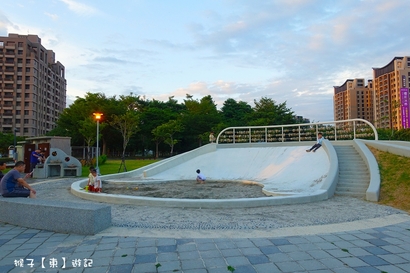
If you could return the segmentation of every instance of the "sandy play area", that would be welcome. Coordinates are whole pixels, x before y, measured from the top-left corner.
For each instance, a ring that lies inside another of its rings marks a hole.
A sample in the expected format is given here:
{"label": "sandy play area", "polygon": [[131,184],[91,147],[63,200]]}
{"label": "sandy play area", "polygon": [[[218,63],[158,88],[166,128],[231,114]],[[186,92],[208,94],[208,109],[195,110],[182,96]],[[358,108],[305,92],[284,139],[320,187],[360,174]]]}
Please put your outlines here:
{"label": "sandy play area", "polygon": [[103,185],[103,192],[111,194],[122,194],[126,195],[150,197],[167,198],[194,199],[224,199],[247,198],[267,197],[262,191],[262,187],[256,184],[249,184],[233,181],[208,181],[204,184],[197,184],[196,181],[190,180],[185,180],[185,181],[162,183],[149,183],[151,184],[129,183],[125,184],[121,183],[108,183]]}

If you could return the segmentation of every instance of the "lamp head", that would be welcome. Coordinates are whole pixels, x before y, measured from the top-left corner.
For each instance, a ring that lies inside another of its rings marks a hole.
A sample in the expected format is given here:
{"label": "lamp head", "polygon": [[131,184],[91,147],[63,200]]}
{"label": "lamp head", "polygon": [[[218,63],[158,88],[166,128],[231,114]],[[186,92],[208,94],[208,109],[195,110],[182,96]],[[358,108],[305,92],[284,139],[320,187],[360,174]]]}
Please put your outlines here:
{"label": "lamp head", "polygon": [[94,117],[95,115],[96,120],[100,120],[103,114],[104,113],[93,113]]}

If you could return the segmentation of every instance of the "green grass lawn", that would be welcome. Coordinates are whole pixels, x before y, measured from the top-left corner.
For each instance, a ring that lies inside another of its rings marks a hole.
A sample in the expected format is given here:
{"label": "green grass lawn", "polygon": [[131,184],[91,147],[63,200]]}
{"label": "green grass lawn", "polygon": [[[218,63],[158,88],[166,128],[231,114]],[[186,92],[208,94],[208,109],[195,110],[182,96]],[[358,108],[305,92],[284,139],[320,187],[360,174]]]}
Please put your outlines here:
{"label": "green grass lawn", "polygon": [[408,166],[410,166],[410,158],[396,155],[386,152],[380,151],[374,148],[370,147],[369,148],[375,156],[378,163],[381,177],[381,183],[379,203],[410,212],[410,170]]}
{"label": "green grass lawn", "polygon": [[[102,164],[104,165],[99,166],[100,172],[103,175],[119,173],[119,168],[121,173],[125,169],[122,167],[120,168],[121,164],[121,159],[107,159],[106,163]],[[130,160],[125,160],[125,164],[128,172],[145,166],[154,163],[158,161],[159,160],[147,159],[128,159]],[[84,166],[83,168],[82,166],[82,177],[88,177],[89,173],[89,168],[88,166]],[[10,168],[6,168],[8,169],[2,171],[3,174],[5,174],[12,169]]]}
{"label": "green grass lawn", "polygon": [[[121,159],[107,159],[107,160],[104,164],[99,166],[100,172],[103,175],[112,174],[120,172],[124,172],[122,171],[124,170],[123,165],[120,170],[121,163]],[[129,171],[134,170],[145,166],[154,163],[158,161],[159,160],[146,159],[148,160],[142,159],[128,159],[130,160],[125,160],[125,164],[128,172]],[[89,173],[89,167],[85,165],[82,169],[82,177],[88,177]]]}

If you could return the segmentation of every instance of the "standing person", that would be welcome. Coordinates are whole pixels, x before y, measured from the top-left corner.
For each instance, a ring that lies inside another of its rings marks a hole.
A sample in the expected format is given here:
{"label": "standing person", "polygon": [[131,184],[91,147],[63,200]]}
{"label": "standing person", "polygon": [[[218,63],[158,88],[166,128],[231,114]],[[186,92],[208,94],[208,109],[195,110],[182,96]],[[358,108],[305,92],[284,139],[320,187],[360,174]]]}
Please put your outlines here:
{"label": "standing person", "polygon": [[196,171],[197,175],[196,179],[197,183],[202,184],[204,184],[206,180],[206,177],[202,174],[201,174],[199,169]]}
{"label": "standing person", "polygon": [[38,163],[40,164],[44,164],[46,157],[45,159],[45,154],[41,149],[38,155]]}
{"label": "standing person", "polygon": [[10,171],[1,179],[0,186],[0,190],[3,197],[25,197],[36,198],[36,191],[22,178],[20,173],[23,173],[25,168],[25,163],[22,161],[17,161],[14,168]]}
{"label": "standing person", "polygon": [[317,143],[313,145],[310,149],[306,150],[306,152],[311,152],[313,149],[313,152],[317,152],[315,151],[320,148],[322,145],[322,143],[324,139],[322,135],[322,133],[318,133],[317,142]]}
{"label": "standing person", "polygon": [[1,180],[4,175],[2,172],[2,171],[6,169],[7,165],[6,166],[6,162],[0,162],[0,182]]}
{"label": "standing person", "polygon": [[30,160],[30,170],[31,176],[32,178],[32,173],[35,167],[39,161],[40,155],[40,151],[41,150],[37,149],[35,150],[31,153]]}
{"label": "standing person", "polygon": [[216,139],[214,135],[214,132],[210,132],[209,138],[209,142],[212,143],[214,143]]}

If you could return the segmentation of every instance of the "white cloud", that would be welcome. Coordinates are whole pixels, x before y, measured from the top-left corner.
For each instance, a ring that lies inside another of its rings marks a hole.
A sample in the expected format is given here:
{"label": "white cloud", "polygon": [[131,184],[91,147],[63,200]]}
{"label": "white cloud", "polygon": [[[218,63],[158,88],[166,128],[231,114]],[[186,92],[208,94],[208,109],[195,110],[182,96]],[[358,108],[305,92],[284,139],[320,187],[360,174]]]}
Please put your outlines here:
{"label": "white cloud", "polygon": [[[51,13],[47,13],[32,1],[22,0],[23,8],[11,3],[0,8],[0,33],[37,34],[42,40],[42,44],[56,53],[56,59],[66,67],[68,97],[81,96],[86,92],[103,92],[108,96],[131,93],[166,101],[172,95],[181,102],[188,93],[197,99],[210,94],[220,107],[228,97],[251,104],[265,95],[279,102],[284,102],[298,114],[314,120],[331,120],[333,116],[333,86],[342,85],[348,78],[372,78],[372,67],[383,67],[396,56],[410,55],[409,46],[410,38],[405,34],[408,28],[408,2],[403,0],[349,0],[339,1],[317,0],[288,0],[260,1],[257,5],[248,0],[210,1],[187,1],[185,6],[179,6],[171,1],[141,1],[49,0]],[[56,12],[63,6],[74,12]],[[101,12],[104,16],[87,17]],[[38,20],[38,14],[45,14],[42,20]]]}
{"label": "white cloud", "polygon": [[92,15],[98,12],[97,9],[91,6],[89,6],[85,4],[71,0],[59,0],[62,2],[66,4],[70,10],[80,15]]}
{"label": "white cloud", "polygon": [[54,21],[58,19],[60,17],[56,14],[51,14],[47,12],[44,13],[44,14],[49,17],[53,20],[54,20]]}

